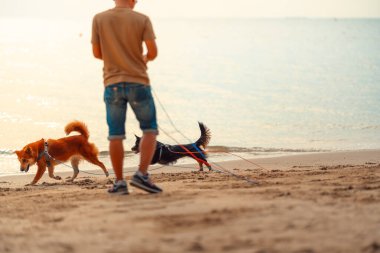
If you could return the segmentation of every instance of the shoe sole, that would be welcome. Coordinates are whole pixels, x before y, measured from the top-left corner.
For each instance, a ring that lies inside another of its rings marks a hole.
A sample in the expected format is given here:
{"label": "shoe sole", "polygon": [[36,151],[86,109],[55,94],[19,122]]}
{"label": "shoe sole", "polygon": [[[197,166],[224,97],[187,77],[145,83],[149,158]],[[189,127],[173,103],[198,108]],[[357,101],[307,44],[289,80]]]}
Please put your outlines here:
{"label": "shoe sole", "polygon": [[129,195],[129,192],[127,191],[122,191],[118,192],[111,192],[113,193],[108,192],[109,195],[112,196],[127,195]]}
{"label": "shoe sole", "polygon": [[147,192],[152,193],[161,193],[162,191],[152,189],[140,183],[133,181],[132,182],[131,180],[130,185],[138,188]]}
{"label": "shoe sole", "polygon": [[107,191],[109,193],[107,194],[114,195],[128,195],[129,193],[128,189],[124,189],[126,190],[120,190],[115,192],[111,192]]}

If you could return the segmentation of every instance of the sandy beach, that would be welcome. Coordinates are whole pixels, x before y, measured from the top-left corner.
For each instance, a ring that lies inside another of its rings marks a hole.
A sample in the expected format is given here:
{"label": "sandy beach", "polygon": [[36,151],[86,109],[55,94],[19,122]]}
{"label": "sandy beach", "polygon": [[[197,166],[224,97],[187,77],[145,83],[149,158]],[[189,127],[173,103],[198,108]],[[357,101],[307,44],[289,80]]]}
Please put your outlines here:
{"label": "sandy beach", "polygon": [[[162,194],[151,195],[131,187],[131,195],[111,196],[105,192],[111,182],[103,176],[97,176],[81,173],[74,183],[51,180],[46,173],[37,186],[23,186],[32,180],[33,174],[0,178],[0,252],[58,253],[85,252],[105,252],[109,253],[128,252],[145,253],[156,252],[235,252],[270,253],[280,252],[311,253],[323,252],[366,253],[380,252],[380,150],[307,154],[270,158],[255,159],[247,161],[241,160],[219,163],[223,169],[240,176],[215,172],[197,172],[195,163],[192,168],[165,167],[152,171],[154,181],[165,190]],[[60,167],[56,167],[56,174],[65,178],[69,173],[60,173]],[[248,183],[246,178],[257,183]]]}

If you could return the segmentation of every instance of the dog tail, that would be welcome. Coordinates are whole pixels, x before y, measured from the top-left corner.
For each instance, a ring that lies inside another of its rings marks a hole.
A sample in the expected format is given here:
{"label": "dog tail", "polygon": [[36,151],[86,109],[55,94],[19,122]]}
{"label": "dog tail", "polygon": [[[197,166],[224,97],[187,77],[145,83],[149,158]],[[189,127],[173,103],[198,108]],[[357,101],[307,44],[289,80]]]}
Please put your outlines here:
{"label": "dog tail", "polygon": [[68,124],[67,124],[64,130],[65,130],[66,135],[68,135],[72,132],[74,131],[78,132],[82,135],[87,139],[89,138],[89,132],[87,126],[82,122],[78,121],[74,121]]}
{"label": "dog tail", "polygon": [[210,129],[201,122],[198,122],[200,128],[201,134],[200,138],[197,140],[195,144],[198,146],[203,146],[204,150],[206,148],[211,138],[211,133]]}

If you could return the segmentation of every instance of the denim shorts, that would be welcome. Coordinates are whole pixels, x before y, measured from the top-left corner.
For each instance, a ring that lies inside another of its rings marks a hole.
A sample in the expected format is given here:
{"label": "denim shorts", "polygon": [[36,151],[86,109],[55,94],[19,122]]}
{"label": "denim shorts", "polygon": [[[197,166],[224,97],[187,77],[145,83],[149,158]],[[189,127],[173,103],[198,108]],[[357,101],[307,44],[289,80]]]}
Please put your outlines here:
{"label": "denim shorts", "polygon": [[104,99],[106,106],[106,114],[109,131],[108,140],[117,139],[125,139],[125,127],[127,111],[127,104],[129,103],[140,125],[140,129],[144,132],[150,132],[158,134],[158,129],[156,117],[156,111],[154,101],[152,95],[150,86],[146,86],[141,84],[123,82],[106,86],[104,93]]}

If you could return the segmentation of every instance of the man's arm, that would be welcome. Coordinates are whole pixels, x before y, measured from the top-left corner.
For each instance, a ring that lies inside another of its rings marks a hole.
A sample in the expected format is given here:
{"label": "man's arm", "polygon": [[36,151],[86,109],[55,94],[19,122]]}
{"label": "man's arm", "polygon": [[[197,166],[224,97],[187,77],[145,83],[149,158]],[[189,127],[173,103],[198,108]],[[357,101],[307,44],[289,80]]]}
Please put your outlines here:
{"label": "man's arm", "polygon": [[102,56],[102,54],[101,49],[99,44],[94,44],[94,42],[92,45],[92,49],[94,57],[101,60],[103,59]]}
{"label": "man's arm", "polygon": [[146,40],[144,41],[147,48],[147,54],[143,56],[145,64],[146,63],[149,61],[153,61],[157,56],[158,52],[157,46],[155,40]]}

